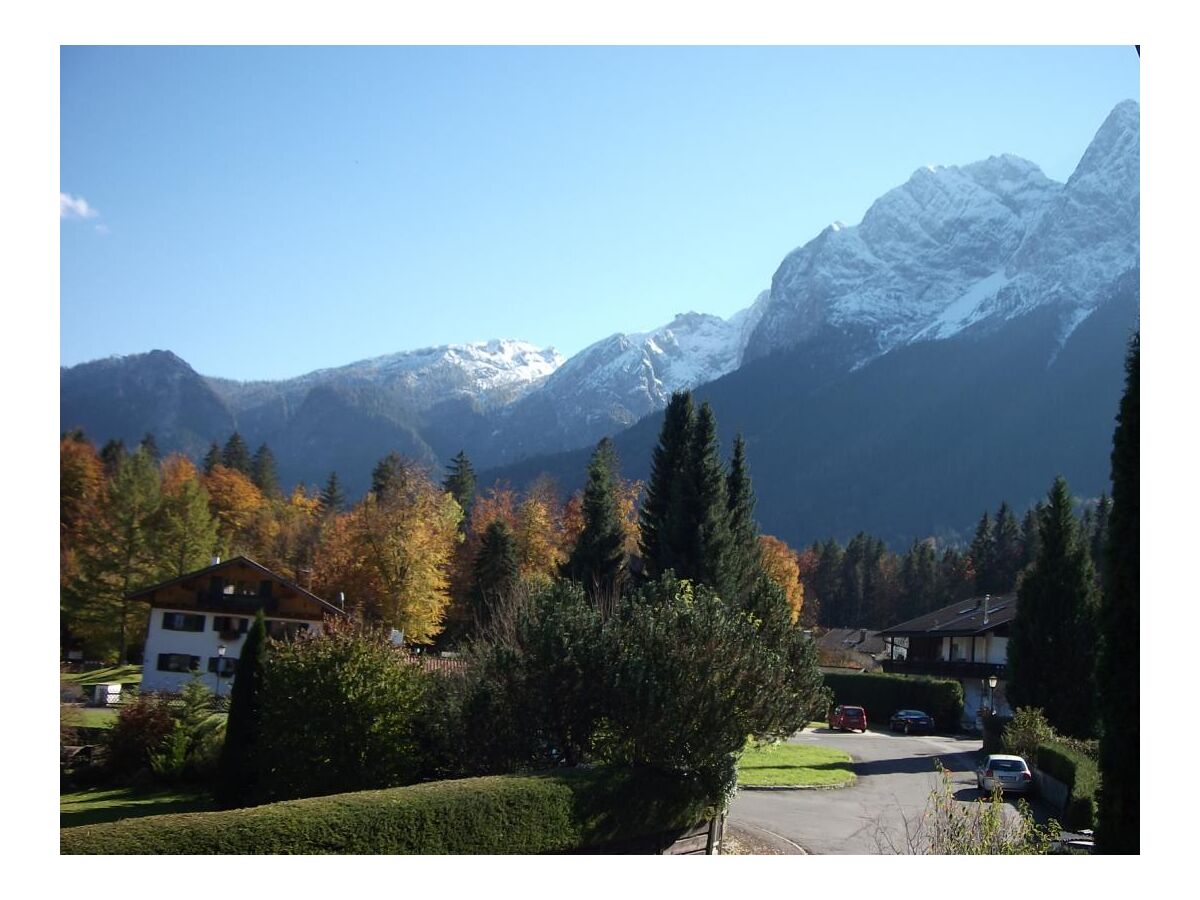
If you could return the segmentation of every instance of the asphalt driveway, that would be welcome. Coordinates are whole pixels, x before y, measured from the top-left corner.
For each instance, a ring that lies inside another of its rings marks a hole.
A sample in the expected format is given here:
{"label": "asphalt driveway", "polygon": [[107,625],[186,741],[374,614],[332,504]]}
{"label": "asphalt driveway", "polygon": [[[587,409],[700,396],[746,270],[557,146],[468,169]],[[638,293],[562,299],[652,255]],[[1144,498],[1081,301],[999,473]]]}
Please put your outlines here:
{"label": "asphalt driveway", "polygon": [[982,746],[979,738],[948,736],[908,736],[879,731],[860,733],[834,733],[823,727],[793,736],[792,743],[810,743],[842,749],[851,755],[858,780],[854,786],[837,790],[766,791],[740,789],[730,809],[729,824],[780,838],[814,854],[876,854],[904,846],[906,827],[914,827],[926,809],[930,792],[940,786],[934,763],[938,759],[951,774],[957,800],[972,802],[980,795],[975,786],[974,761]]}

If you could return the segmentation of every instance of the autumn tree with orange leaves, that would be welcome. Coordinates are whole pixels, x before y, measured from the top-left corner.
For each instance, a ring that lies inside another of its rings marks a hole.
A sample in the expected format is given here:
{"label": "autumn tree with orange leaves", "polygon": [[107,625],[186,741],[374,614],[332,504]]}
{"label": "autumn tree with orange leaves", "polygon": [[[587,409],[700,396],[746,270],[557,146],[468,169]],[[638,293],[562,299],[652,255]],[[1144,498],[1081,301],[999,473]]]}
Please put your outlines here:
{"label": "autumn tree with orange leaves", "polygon": [[804,588],[800,576],[799,555],[783,541],[770,535],[760,535],[758,539],[762,573],[784,592],[791,612],[791,620],[793,624],[799,621],[804,604]]}

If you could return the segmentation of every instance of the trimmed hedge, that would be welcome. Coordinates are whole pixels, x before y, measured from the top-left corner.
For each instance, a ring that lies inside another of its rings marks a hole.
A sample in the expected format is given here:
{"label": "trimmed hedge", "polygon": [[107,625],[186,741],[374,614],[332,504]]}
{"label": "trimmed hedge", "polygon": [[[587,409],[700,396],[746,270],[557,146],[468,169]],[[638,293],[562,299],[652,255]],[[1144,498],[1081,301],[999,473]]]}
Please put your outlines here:
{"label": "trimmed hedge", "polygon": [[1097,764],[1086,755],[1062,744],[1046,743],[1038,746],[1036,765],[1041,772],[1065,784],[1068,790],[1068,799],[1063,815],[1063,826],[1070,828],[1094,828],[1100,782]]}
{"label": "trimmed hedge", "polygon": [[893,713],[901,709],[916,709],[929,713],[935,719],[935,727],[942,731],[959,731],[964,707],[963,691],[959,681],[889,674],[852,674],[830,673],[824,676],[826,685],[833,690],[835,704],[864,706],[869,724],[886,725]]}
{"label": "trimmed hedge", "polygon": [[60,830],[61,854],[526,854],[570,852],[644,838],[646,852],[667,846],[678,833],[715,814],[690,783],[649,771],[572,770],[538,775],[482,777],[289,801],[238,810],[155,816]]}

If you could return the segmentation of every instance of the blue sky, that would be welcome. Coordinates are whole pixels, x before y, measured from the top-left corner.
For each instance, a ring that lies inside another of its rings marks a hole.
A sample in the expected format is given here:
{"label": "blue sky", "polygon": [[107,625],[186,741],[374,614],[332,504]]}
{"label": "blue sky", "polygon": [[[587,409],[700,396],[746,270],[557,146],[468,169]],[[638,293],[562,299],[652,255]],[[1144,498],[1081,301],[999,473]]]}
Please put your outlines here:
{"label": "blue sky", "polygon": [[571,353],[615,331],[648,330],[689,309],[728,316],[752,302],[785,254],[835,219],[855,224],[875,198],[927,163],[961,164],[1006,151],[1032,159],[1051,177],[1065,181],[1100,123],[1117,101],[1139,97],[1138,60],[1131,47],[653,48],[63,48],[61,55],[61,192],[71,197],[61,214],[61,363],[170,348],[204,374],[275,379],[403,349],[512,336]]}

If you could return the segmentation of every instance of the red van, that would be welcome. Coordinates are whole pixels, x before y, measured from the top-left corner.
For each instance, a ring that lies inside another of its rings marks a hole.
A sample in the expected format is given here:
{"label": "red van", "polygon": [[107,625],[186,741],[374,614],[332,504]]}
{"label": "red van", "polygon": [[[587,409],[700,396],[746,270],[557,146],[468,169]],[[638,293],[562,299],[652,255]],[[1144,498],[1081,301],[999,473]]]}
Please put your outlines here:
{"label": "red van", "polygon": [[864,708],[857,706],[845,706],[839,705],[829,715],[829,729],[834,730],[858,730],[865,733],[867,726],[867,720]]}

